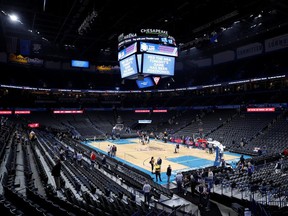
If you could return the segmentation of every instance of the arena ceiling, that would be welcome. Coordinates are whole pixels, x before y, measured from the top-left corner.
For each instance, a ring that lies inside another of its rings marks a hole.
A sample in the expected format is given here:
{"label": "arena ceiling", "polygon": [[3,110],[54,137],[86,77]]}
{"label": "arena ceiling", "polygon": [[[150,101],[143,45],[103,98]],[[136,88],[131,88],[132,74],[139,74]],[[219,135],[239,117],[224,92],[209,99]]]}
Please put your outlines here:
{"label": "arena ceiling", "polygon": [[[288,6],[285,0],[195,0],[159,1],[121,1],[103,0],[101,1],[85,0],[0,0],[1,16],[1,49],[7,49],[5,41],[10,37],[17,37],[27,39],[42,41],[44,47],[46,48],[45,55],[51,58],[69,58],[74,57],[93,60],[100,63],[111,62],[117,62],[117,52],[118,36],[122,33],[127,34],[137,32],[141,29],[160,29],[168,31],[169,35],[174,37],[178,45],[184,45],[195,38],[204,34],[208,34],[224,25],[228,23],[232,23],[246,16],[254,15],[263,11],[273,11],[287,16]],[[20,22],[12,23],[6,18],[13,14],[17,14]],[[85,23],[85,19],[89,19],[90,16],[91,19],[89,23]],[[91,18],[91,13],[94,13],[94,19]]]}

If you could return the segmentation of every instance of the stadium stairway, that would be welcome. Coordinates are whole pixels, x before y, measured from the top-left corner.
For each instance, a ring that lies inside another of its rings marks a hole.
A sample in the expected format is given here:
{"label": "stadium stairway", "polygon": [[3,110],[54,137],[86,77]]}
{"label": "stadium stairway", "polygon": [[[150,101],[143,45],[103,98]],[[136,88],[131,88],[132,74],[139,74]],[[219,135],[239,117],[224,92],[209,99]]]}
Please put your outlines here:
{"label": "stadium stairway", "polygon": [[193,197],[192,195],[189,188],[187,190],[187,194],[185,195],[182,193],[178,193],[177,188],[175,188],[171,190],[173,190],[173,193],[182,198],[187,200],[195,205],[199,206],[199,211],[201,216],[236,216],[238,215],[234,210],[223,205],[215,201],[210,199],[210,207],[208,211],[203,207],[200,207],[199,204],[199,195],[196,193]]}

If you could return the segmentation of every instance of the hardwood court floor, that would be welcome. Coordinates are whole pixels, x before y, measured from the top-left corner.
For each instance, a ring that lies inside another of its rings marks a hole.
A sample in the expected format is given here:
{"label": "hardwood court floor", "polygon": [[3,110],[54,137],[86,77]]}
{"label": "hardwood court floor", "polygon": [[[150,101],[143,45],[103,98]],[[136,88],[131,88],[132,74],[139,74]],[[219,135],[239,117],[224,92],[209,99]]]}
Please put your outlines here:
{"label": "hardwood court floor", "polygon": [[[162,157],[162,172],[165,172],[168,165],[170,164],[174,172],[177,170],[186,170],[192,167],[193,163],[193,160],[181,164],[177,159],[182,157],[185,158],[193,158],[197,160],[201,163],[201,158],[204,161],[208,160],[213,163],[215,159],[215,153],[211,154],[207,153],[205,150],[193,148],[188,148],[180,145],[180,149],[179,153],[174,153],[175,148],[175,144],[169,143],[164,143],[163,141],[155,140],[150,140],[150,144],[142,145],[137,138],[134,139],[124,139],[117,141],[105,141],[89,142],[89,145],[101,150],[106,154],[108,145],[117,145],[117,152],[116,156],[128,162],[146,170],[151,172],[151,166],[149,163],[151,156],[154,156],[156,162],[158,157]],[[224,154],[224,159],[227,161],[232,160],[239,159],[239,156]]]}

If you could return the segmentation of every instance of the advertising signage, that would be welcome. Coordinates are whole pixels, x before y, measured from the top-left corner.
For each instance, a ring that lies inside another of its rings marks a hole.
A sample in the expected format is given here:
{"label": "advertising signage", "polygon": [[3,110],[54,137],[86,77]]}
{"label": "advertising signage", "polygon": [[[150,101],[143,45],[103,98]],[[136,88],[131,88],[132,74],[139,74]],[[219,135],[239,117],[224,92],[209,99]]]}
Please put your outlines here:
{"label": "advertising signage", "polygon": [[157,44],[142,42],[140,42],[140,51],[143,52],[158,54],[163,55],[172,56],[177,57],[178,55],[178,48],[176,47],[168,46]]}

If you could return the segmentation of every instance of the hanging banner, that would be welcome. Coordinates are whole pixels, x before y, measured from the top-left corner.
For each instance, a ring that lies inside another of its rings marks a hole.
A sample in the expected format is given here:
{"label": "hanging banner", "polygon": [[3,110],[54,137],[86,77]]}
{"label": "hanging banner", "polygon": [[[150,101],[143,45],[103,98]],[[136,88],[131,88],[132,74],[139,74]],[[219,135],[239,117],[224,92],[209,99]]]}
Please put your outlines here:
{"label": "hanging banner", "polygon": [[288,47],[288,34],[284,34],[284,35],[279,36],[265,40],[265,52],[269,52],[281,49],[286,48]]}
{"label": "hanging banner", "polygon": [[257,42],[255,43],[248,44],[244,46],[242,46],[237,48],[236,53],[237,59],[241,59],[243,58],[252,56],[260,54],[263,52],[263,45],[261,43]]}

